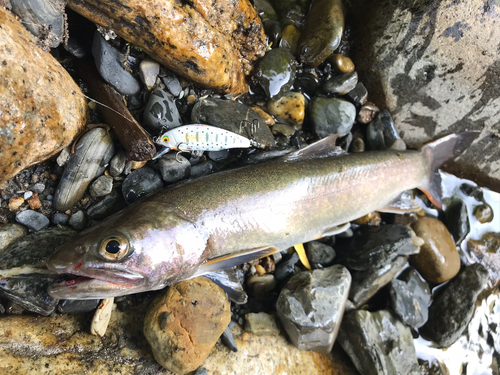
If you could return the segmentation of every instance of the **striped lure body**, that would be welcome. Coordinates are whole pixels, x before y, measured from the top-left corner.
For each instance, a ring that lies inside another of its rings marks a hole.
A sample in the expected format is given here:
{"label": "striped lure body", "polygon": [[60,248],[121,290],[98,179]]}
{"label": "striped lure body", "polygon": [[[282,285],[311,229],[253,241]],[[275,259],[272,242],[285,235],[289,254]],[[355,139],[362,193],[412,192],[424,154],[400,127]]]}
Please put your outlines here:
{"label": "striped lure body", "polygon": [[187,151],[218,151],[233,148],[249,148],[252,142],[247,138],[221,128],[200,124],[193,124],[178,127],[166,132],[159,137],[157,143],[172,150]]}

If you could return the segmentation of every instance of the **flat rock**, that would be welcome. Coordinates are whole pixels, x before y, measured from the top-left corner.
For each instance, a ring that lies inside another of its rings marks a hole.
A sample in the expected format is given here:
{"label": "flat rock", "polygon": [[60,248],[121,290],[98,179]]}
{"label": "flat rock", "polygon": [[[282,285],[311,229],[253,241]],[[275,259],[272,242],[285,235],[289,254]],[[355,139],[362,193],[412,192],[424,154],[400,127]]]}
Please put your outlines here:
{"label": "flat rock", "polygon": [[488,279],[488,271],[482,264],[476,264],[468,266],[446,285],[442,289],[434,298],[429,310],[429,318],[427,322],[420,330],[422,336],[433,341],[440,347],[448,347],[456,341],[467,327],[473,315],[477,298],[480,293],[486,288]]}
{"label": "flat rock", "polygon": [[276,306],[277,314],[292,343],[302,350],[310,350],[322,353],[328,353],[332,348],[338,333],[348,295],[351,282],[351,276],[348,270],[339,264],[325,269],[301,272],[293,276],[287,283],[280,293]]}
{"label": "flat rock", "polygon": [[341,138],[349,133],[353,125],[356,115],[356,109],[353,104],[344,100],[335,98],[331,98],[315,97],[310,104],[310,115],[314,132],[318,137],[323,138],[333,134],[338,134]]}
{"label": "flat rock", "polygon": [[269,50],[259,62],[253,77],[261,86],[268,98],[273,99],[277,99],[291,89],[296,75],[296,68],[293,55],[287,50],[283,48],[274,48],[276,49]]}
{"label": "flat rock", "polygon": [[162,157],[159,162],[159,166],[160,172],[164,181],[168,183],[173,183],[183,179],[189,177],[191,170],[191,165],[187,159],[181,155],[177,156],[174,154],[167,154]]}
{"label": "flat rock", "polygon": [[155,299],[147,312],[144,323],[144,334],[151,346],[156,360],[164,367],[171,371],[185,373],[192,371],[199,367],[211,351],[229,323],[231,316],[229,303],[223,290],[206,278],[199,277],[175,284],[169,288],[167,292]]}
{"label": "flat rock", "polygon": [[360,373],[364,375],[403,374],[419,375],[420,373],[412,335],[410,329],[396,319],[389,311],[383,310],[373,313],[361,310],[349,312],[344,317],[338,338],[342,347],[347,353]]}
{"label": "flat rock", "polygon": [[336,75],[327,80],[322,87],[323,91],[331,94],[335,94],[344,95],[348,93],[353,90],[356,86],[358,82],[358,76],[356,72],[354,72]]}
{"label": "flat rock", "polygon": [[158,173],[149,167],[145,167],[140,169],[135,170],[126,177],[122,185],[122,192],[124,197],[128,204],[132,203],[141,197],[150,193],[160,190],[163,186],[162,180]]}
{"label": "flat rock", "polygon": [[97,24],[113,30],[127,41],[142,48],[149,56],[178,74],[201,85],[223,92],[237,94],[247,92],[248,86],[245,81],[245,74],[250,73],[252,63],[265,53],[266,43],[262,24],[257,13],[249,1],[243,0],[233,1],[218,1],[214,3],[207,1],[196,1],[189,4],[182,4],[172,0],[123,1],[71,0],[67,3],[71,8]]}
{"label": "flat rock", "polygon": [[98,177],[91,185],[89,191],[92,197],[99,197],[104,196],[108,194],[112,191],[113,185],[113,178],[108,176],[103,175],[103,176]]}
{"label": "flat rock", "polygon": [[122,209],[126,207],[127,203],[123,197],[121,190],[117,189],[113,189],[110,194],[106,196],[100,201],[92,205],[87,209],[87,213],[90,218],[94,220],[101,220]]}
{"label": "flat rock", "polygon": [[44,228],[50,224],[49,220],[46,216],[39,212],[32,210],[26,210],[20,212],[16,215],[16,219],[19,223],[24,225],[35,232],[40,230]]}
{"label": "flat rock", "polygon": [[277,335],[281,332],[274,316],[270,314],[263,312],[259,313],[249,313],[245,315],[245,331],[252,333],[258,336],[271,335]]}
{"label": "flat rock", "polygon": [[157,135],[182,125],[182,121],[176,105],[173,96],[161,89],[155,89],[151,94],[144,110],[144,125],[151,133]]}
{"label": "flat rock", "polygon": [[28,166],[41,162],[58,153],[71,142],[78,132],[82,130],[86,120],[86,101],[80,89],[66,71],[50,54],[39,49],[28,31],[4,8],[0,6],[0,60],[0,77],[9,77],[0,81],[0,121],[0,183],[9,179]]}

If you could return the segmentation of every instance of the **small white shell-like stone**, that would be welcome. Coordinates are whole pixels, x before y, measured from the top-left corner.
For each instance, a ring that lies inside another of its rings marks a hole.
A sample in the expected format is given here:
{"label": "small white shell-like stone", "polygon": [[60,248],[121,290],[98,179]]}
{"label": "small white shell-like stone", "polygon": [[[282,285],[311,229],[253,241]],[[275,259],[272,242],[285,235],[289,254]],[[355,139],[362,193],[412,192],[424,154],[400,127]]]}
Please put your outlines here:
{"label": "small white shell-like stone", "polygon": [[114,302],[114,298],[109,298],[107,299],[103,299],[101,303],[97,308],[92,321],[90,331],[92,335],[95,335],[100,337],[104,336],[110,320]]}

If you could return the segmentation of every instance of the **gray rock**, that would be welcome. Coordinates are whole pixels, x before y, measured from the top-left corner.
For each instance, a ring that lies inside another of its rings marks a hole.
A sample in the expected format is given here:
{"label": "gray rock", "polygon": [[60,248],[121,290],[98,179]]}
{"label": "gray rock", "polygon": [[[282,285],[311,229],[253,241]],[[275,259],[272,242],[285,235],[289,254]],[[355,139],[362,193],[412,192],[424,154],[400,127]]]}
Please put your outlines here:
{"label": "gray rock", "polygon": [[57,312],[61,314],[71,314],[84,313],[92,311],[96,309],[100,301],[99,299],[90,299],[88,300],[61,300],[57,307]]}
{"label": "gray rock", "polygon": [[324,84],[322,88],[324,92],[332,94],[337,94],[344,95],[355,89],[355,88],[358,83],[358,74],[354,70],[354,72],[336,75],[327,80]]}
{"label": "gray rock", "polygon": [[128,175],[123,182],[122,187],[122,192],[125,199],[128,204],[132,203],[144,195],[155,192],[161,189],[163,186],[161,178],[154,170],[148,167],[143,167],[143,168],[135,170]]}
{"label": "gray rock", "polygon": [[313,268],[324,268],[329,266],[332,264],[336,254],[335,250],[332,247],[317,241],[313,241],[306,244],[305,248],[308,260]]}
{"label": "gray rock", "polygon": [[339,137],[343,137],[349,133],[353,125],[356,115],[356,109],[354,105],[344,100],[335,98],[330,98],[316,97],[311,101],[310,110],[310,117],[312,122],[313,130],[318,137],[323,138],[333,134],[339,134]]}
{"label": "gray rock", "polygon": [[397,256],[394,260],[380,268],[374,268],[364,271],[358,271],[352,272],[352,282],[351,289],[349,293],[349,298],[355,305],[357,309],[364,304],[383,287],[389,283],[406,265],[408,260],[406,256]]}
{"label": "gray rock", "polygon": [[144,126],[153,134],[159,134],[179,126],[182,125],[182,121],[173,97],[168,93],[161,89],[155,89],[151,94],[144,110]]}
{"label": "gray rock", "polygon": [[69,147],[66,147],[61,151],[56,160],[57,164],[61,167],[65,165],[69,160],[71,154],[70,151],[71,151]]}
{"label": "gray rock", "polygon": [[227,159],[227,158],[229,155],[229,150],[223,150],[219,151],[209,151],[207,154],[210,159],[214,161],[221,161]]}
{"label": "gray rock", "polygon": [[419,328],[424,325],[428,318],[428,307],[431,297],[430,290],[427,282],[422,279],[414,269],[410,267],[404,271],[398,278],[393,280],[389,285],[389,290],[392,309],[402,322],[411,327],[415,328]]}
{"label": "gray rock", "polygon": [[127,157],[125,153],[121,150],[111,159],[110,163],[109,170],[111,176],[116,177],[123,173],[124,169],[125,169],[125,165],[127,162]]}
{"label": "gray rock", "polygon": [[283,48],[276,48],[268,51],[265,55],[259,62],[257,67],[255,70],[253,77],[260,85],[269,99],[278,98],[282,95],[290,90],[294,81],[296,73],[296,69],[293,55],[287,50]]}
{"label": "gray rock", "polygon": [[254,295],[257,300],[263,300],[268,292],[272,291],[276,286],[276,281],[274,275],[270,274],[265,274],[263,275],[254,275],[248,278],[246,284],[247,284],[247,288],[250,292],[250,293]]}
{"label": "gray rock", "polygon": [[269,128],[265,123],[264,119],[249,107],[234,101],[208,98],[198,101],[194,106],[191,115],[191,119],[193,123],[197,123],[213,125],[238,134],[253,140],[258,148],[266,148],[275,146],[275,140]]}
{"label": "gray rock", "polygon": [[293,254],[291,254],[289,258],[281,262],[280,263],[280,264],[276,266],[275,275],[276,280],[283,280],[288,277],[293,275],[295,272],[295,266],[299,259],[298,255],[295,251]]}
{"label": "gray rock", "polygon": [[49,225],[49,220],[46,216],[39,212],[31,210],[26,210],[18,213],[17,212],[16,219],[19,223],[24,225],[35,232],[40,230],[44,228]]}
{"label": "gray rock", "polygon": [[45,189],[45,184],[41,183],[36,183],[29,189],[32,191],[39,194],[43,192]]}
{"label": "gray rock", "polygon": [[268,314],[264,312],[258,313],[249,313],[245,315],[245,331],[252,333],[258,336],[279,335],[280,329],[276,321],[275,315]]}
{"label": "gray rock", "polygon": [[217,168],[214,162],[210,160],[191,166],[191,177],[194,178],[201,177],[201,176],[210,174],[216,171],[218,169]]}
{"label": "gray rock", "polygon": [[365,86],[360,82],[358,82],[354,89],[347,93],[347,96],[357,105],[364,105],[367,101],[368,96],[368,92]]}
{"label": "gray rock", "polygon": [[351,282],[351,276],[348,270],[339,264],[325,269],[301,272],[293,276],[281,291],[276,304],[276,309],[278,316],[292,343],[301,350],[310,350],[327,354],[331,351],[339,329],[348,295]]}
{"label": "gray rock", "polygon": [[400,139],[399,135],[395,127],[394,122],[390,113],[385,109],[380,111],[370,123],[367,128],[367,139],[370,150],[383,150],[389,148],[396,140]]}
{"label": "gray rock", "polygon": [[91,185],[89,189],[90,195],[93,197],[100,197],[108,194],[112,191],[113,185],[113,179],[114,178],[103,175],[103,176],[98,177]]}
{"label": "gray rock", "polygon": [[86,224],[86,218],[85,213],[81,210],[80,210],[73,214],[72,214],[69,220],[69,225],[73,228],[78,231],[80,231],[84,229]]}
{"label": "gray rock", "polygon": [[117,91],[123,95],[136,95],[140,90],[140,84],[123,66],[123,62],[126,60],[125,55],[121,53],[109,44],[97,30],[94,35],[92,50],[96,66],[104,80],[114,87]]}
{"label": "gray rock", "polygon": [[58,6],[58,2],[53,2],[49,0],[10,0],[12,12],[20,18],[23,26],[39,39],[40,43],[47,49],[57,47],[63,39],[64,20],[64,6]]}
{"label": "gray rock", "polygon": [[224,345],[231,350],[231,351],[236,352],[238,351],[236,343],[230,327],[229,325],[225,330],[221,336],[221,340]]}
{"label": "gray rock", "polygon": [[486,288],[488,280],[488,270],[482,265],[478,263],[468,266],[440,290],[434,299],[429,309],[429,318],[427,322],[420,330],[420,332],[424,338],[429,339],[436,343],[439,347],[447,347],[453,344],[461,335],[467,327],[473,315],[477,298],[480,293]]}
{"label": "gray rock", "polygon": [[447,206],[445,213],[446,217],[446,225],[452,236],[456,244],[460,244],[469,232],[469,221],[466,204],[461,200],[457,199]]}
{"label": "gray rock", "polygon": [[344,317],[338,337],[339,343],[351,359],[360,374],[367,375],[403,374],[419,375],[420,373],[412,335],[410,329],[396,319],[389,311],[383,310],[376,312],[370,312],[362,310],[348,312]]}
{"label": "gray rock", "polygon": [[142,60],[139,66],[139,73],[141,80],[148,90],[151,90],[154,86],[156,82],[160,69],[160,64],[154,60],[147,56],[144,60]]}
{"label": "gray rock", "polygon": [[162,81],[165,85],[168,90],[174,97],[178,97],[182,91],[182,88],[178,79],[174,76],[167,76],[162,78]]}
{"label": "gray rock", "polygon": [[160,159],[159,164],[159,169],[161,174],[164,181],[168,183],[173,183],[183,179],[189,177],[191,170],[191,165],[187,159],[181,155],[176,157],[176,154],[166,154]]}
{"label": "gray rock", "polygon": [[100,201],[91,206],[87,209],[87,213],[90,218],[94,220],[101,220],[122,209],[126,207],[127,204],[121,193],[117,189],[113,189],[110,194],[105,197]]}
{"label": "gray rock", "polygon": [[4,250],[17,240],[23,237],[27,234],[27,230],[22,225],[16,224],[12,224],[0,224],[0,253]]}
{"label": "gray rock", "polygon": [[56,225],[64,225],[68,223],[69,219],[69,215],[62,213],[57,212],[53,215],[52,219],[52,223]]}
{"label": "gray rock", "polygon": [[353,237],[336,243],[337,251],[341,254],[342,264],[346,265],[350,270],[362,271],[381,267],[393,260],[397,255],[408,255],[415,251],[415,246],[411,244],[412,235],[410,229],[403,225],[393,224],[375,227],[369,226],[361,226],[355,229]]}

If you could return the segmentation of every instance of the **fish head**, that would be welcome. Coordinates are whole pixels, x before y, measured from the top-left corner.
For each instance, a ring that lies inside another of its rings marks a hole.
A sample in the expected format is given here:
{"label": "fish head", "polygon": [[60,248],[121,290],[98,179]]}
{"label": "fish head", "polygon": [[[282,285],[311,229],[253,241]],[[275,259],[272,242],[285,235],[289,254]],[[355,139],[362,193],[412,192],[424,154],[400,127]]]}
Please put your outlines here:
{"label": "fish head", "polygon": [[79,276],[75,279],[52,285],[48,291],[52,297],[60,299],[90,299],[107,298],[159,289],[174,282],[187,278],[194,272],[202,261],[207,239],[192,222],[174,212],[165,212],[160,219],[155,220],[149,215],[143,215],[144,207],[135,204],[136,210],[132,206],[107,220],[79,234],[68,243],[60,247],[46,262],[48,268],[58,273]]}

